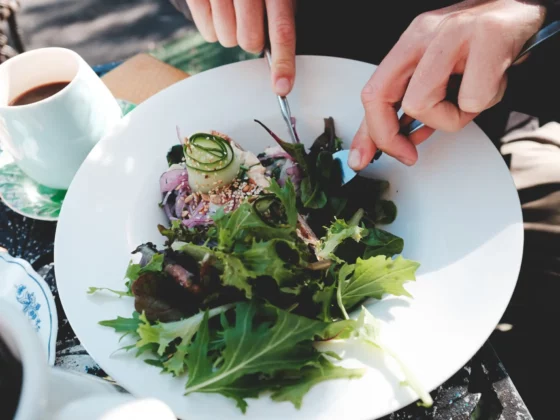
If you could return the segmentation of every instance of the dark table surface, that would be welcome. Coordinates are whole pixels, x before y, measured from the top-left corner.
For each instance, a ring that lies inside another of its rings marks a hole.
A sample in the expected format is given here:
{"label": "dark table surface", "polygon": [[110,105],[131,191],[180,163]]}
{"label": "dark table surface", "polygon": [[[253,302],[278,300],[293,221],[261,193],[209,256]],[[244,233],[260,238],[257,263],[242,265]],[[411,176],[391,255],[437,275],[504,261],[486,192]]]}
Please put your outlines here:
{"label": "dark table surface", "polygon": [[[432,392],[434,403],[433,408],[427,409],[413,404],[385,418],[393,420],[416,419],[456,420],[467,419],[474,420],[509,419],[524,420],[532,418],[506,371],[488,341],[473,358],[458,372],[444,384]],[[56,223],[33,220],[15,213],[0,203],[0,246],[4,247],[12,256],[26,259],[39,274],[43,276],[51,288],[57,307],[59,328],[57,340],[56,365],[67,369],[88,373],[111,380],[87,353],[76,337],[60,303],[55,278],[53,256]]]}

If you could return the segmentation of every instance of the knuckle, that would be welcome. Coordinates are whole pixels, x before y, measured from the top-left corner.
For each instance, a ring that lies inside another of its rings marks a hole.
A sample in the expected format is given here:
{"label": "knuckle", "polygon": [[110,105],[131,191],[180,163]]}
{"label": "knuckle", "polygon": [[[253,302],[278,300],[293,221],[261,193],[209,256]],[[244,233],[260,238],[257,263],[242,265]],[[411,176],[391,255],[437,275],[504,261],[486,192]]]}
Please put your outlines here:
{"label": "knuckle", "polygon": [[407,31],[415,34],[422,33],[426,33],[431,31],[438,24],[441,19],[441,17],[430,11],[429,12],[425,12],[415,17],[409,26]]}
{"label": "knuckle", "polygon": [[379,95],[377,94],[380,90],[376,83],[374,83],[370,81],[362,88],[360,96],[363,105],[367,105],[374,101]]}
{"label": "knuckle", "polygon": [[502,36],[504,32],[508,30],[508,26],[506,21],[497,15],[486,14],[481,16],[476,19],[476,32],[491,35],[498,35]]}
{"label": "knuckle", "polygon": [[223,47],[228,48],[232,48],[238,45],[235,37],[221,37],[220,39],[220,43]]}
{"label": "knuckle", "polygon": [[276,70],[277,73],[287,76],[291,76],[294,71],[294,61],[290,59],[286,58],[277,58],[274,62],[274,66]]}
{"label": "knuckle", "polygon": [[406,94],[402,102],[402,108],[405,114],[413,118],[418,118],[425,112],[425,108],[422,104],[422,102],[415,99],[409,96],[407,98]]}
{"label": "knuckle", "polygon": [[201,30],[201,34],[204,40],[209,43],[214,43],[218,41],[218,38],[216,34],[214,33],[210,33],[207,31],[202,32]]}
{"label": "knuckle", "polygon": [[288,17],[278,17],[275,22],[274,29],[275,34],[276,38],[276,43],[283,46],[288,46],[293,44],[294,42],[295,29],[293,21]]}
{"label": "knuckle", "polygon": [[238,40],[240,47],[246,51],[253,53],[258,53],[263,49],[264,45],[264,40],[263,35],[255,31],[248,31],[248,32],[238,36]]}

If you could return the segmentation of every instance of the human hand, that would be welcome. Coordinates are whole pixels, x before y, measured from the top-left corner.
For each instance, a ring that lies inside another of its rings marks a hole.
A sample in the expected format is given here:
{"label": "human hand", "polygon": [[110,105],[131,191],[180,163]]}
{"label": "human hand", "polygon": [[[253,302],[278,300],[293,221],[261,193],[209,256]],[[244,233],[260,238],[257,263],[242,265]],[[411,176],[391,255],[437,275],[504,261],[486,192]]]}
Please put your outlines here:
{"label": "human hand", "polygon": [[252,53],[258,53],[263,50],[265,42],[265,28],[264,13],[267,17],[272,59],[271,73],[273,89],[277,95],[285,96],[290,92],[293,86],[295,78],[295,44],[296,40],[294,10],[294,0],[186,0],[195,23],[205,40],[209,42],[219,41],[224,47],[233,47],[238,45],[243,49]]}
{"label": "human hand", "polygon": [[[355,170],[361,170],[369,163],[378,149],[407,165],[413,165],[418,157],[416,146],[428,138],[435,129],[450,132],[458,131],[485,109],[492,107],[502,99],[507,82],[505,73],[525,43],[541,26],[545,17],[545,10],[543,6],[520,0],[467,0],[449,7],[421,14],[414,20],[379,66],[362,90],[361,98],[365,111],[365,117],[353,140],[348,164]],[[450,75],[463,74],[458,97],[458,106],[444,99]],[[413,118],[422,121],[426,126],[407,137],[399,133],[401,124],[410,122]],[[406,115],[400,123],[397,114],[399,104]]]}

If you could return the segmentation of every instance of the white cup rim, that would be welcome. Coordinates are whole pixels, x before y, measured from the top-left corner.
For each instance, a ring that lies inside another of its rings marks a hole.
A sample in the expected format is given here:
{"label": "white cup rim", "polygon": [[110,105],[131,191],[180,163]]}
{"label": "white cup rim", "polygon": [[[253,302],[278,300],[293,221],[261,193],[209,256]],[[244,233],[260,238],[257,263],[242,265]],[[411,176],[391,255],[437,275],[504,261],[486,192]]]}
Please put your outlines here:
{"label": "white cup rim", "polygon": [[37,55],[52,52],[62,52],[73,57],[78,67],[75,75],[64,88],[52,95],[39,101],[28,104],[13,106],[8,104],[4,105],[0,104],[0,109],[9,112],[16,109],[20,111],[27,109],[32,109],[50,102],[63,95],[69,90],[74,83],[76,76],[79,72],[79,67],[81,63],[81,56],[71,49],[60,47],[44,47],[23,52],[5,61],[4,63],[0,64],[0,71],[8,68],[12,66],[17,66],[20,61],[25,60]]}

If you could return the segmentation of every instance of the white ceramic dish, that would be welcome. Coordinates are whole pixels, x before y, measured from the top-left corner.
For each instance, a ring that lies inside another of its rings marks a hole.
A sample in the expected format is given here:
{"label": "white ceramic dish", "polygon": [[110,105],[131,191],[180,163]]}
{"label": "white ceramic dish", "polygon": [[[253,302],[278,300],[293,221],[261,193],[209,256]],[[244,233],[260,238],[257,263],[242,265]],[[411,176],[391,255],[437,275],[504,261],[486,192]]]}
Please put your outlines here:
{"label": "white ceramic dish", "polygon": [[57,312],[54,299],[49,287],[41,276],[35,272],[29,263],[22,259],[13,257],[5,252],[0,252],[0,297],[10,302],[25,315],[40,338],[49,364],[54,366],[58,324]]}
{"label": "white ceramic dish", "polygon": [[[413,402],[417,398],[408,388],[398,385],[402,378],[388,369],[379,354],[364,355],[351,348],[343,349],[346,366],[368,366],[367,374],[359,380],[333,380],[316,385],[306,396],[299,411],[289,403],[275,403],[266,396],[250,401],[246,415],[241,414],[233,401],[219,395],[203,394],[183,395],[185,378],[171,378],[129,354],[113,353],[119,346],[117,333],[97,325],[99,320],[132,315],[132,300],[85,294],[89,286],[123,287],[123,276],[132,250],[145,241],[163,243],[155,225],[166,221],[159,206],[159,177],[166,167],[166,151],[177,142],[176,126],[185,134],[207,128],[226,133],[247,148],[259,152],[273,141],[252,119],[257,118],[282,135],[287,136],[275,97],[270,90],[268,70],[263,59],[223,66],[182,81],[151,98],[123,119],[118,128],[96,146],[74,179],[63,206],[55,243],[55,265],[60,295],[68,318],[81,342],[102,368],[134,395],[160,398],[172,407],[178,417],[186,419],[340,419],[357,420],[377,418]],[[389,298],[369,307],[383,323],[383,339],[401,356],[427,388],[433,390],[457,371],[475,354],[492,332],[508,304],[519,273],[523,243],[522,217],[519,200],[506,165],[486,136],[475,124],[471,124],[455,135],[438,133],[419,148],[419,163],[410,169],[385,155],[368,169],[368,173],[391,181],[390,195],[399,208],[396,222],[386,228],[405,239],[404,256],[421,262],[417,282],[406,286],[415,299]],[[297,81],[290,99],[292,114],[298,118],[298,133],[309,144],[322,130],[324,117],[333,116],[338,134],[348,145],[363,116],[359,92],[376,67],[351,60],[322,57],[297,57]]]}

